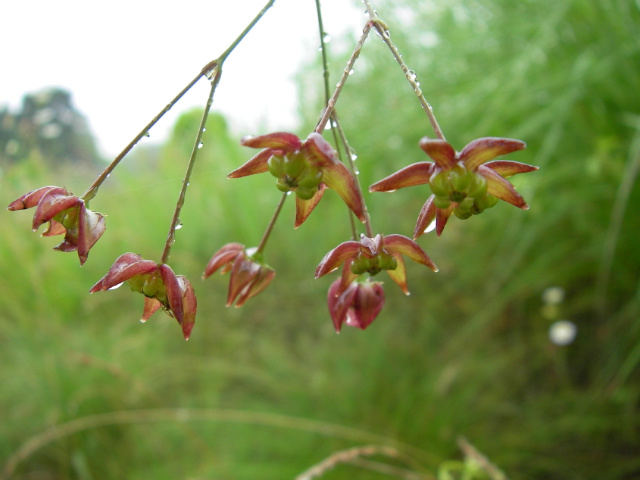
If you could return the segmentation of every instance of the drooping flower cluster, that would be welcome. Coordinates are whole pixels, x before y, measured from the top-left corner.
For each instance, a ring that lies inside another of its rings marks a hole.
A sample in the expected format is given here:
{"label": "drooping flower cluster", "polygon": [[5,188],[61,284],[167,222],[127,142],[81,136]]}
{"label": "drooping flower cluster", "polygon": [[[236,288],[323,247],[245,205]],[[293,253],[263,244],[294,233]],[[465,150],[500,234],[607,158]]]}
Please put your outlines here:
{"label": "drooping flower cluster", "polygon": [[268,286],[275,276],[275,270],[257,260],[255,251],[245,249],[244,245],[237,243],[231,243],[224,246],[212,256],[204,271],[203,279],[207,278],[220,268],[222,274],[231,271],[227,301],[227,307],[235,303],[235,307],[240,307],[249,299],[263,291]]}
{"label": "drooping flower cluster", "polygon": [[296,192],[296,228],[304,222],[321,199],[326,187],[336,191],[360,221],[365,222],[362,200],[356,188],[354,179],[343,163],[339,161],[333,148],[320,134],[312,132],[303,143],[294,133],[278,132],[261,136],[243,138],[242,145],[250,147],[264,149],[242,166],[228,174],[228,178],[237,178],[269,171],[276,179],[276,187],[283,192]]}
{"label": "drooping flower cluster", "polygon": [[145,321],[160,308],[164,309],[167,314],[175,318],[181,326],[184,338],[188,339],[194,326],[197,307],[197,302],[194,290],[187,278],[181,275],[176,275],[168,265],[156,263],[150,260],[145,260],[139,255],[132,253],[126,253],[117,258],[106,275],[91,288],[90,293],[114,289],[126,281],[132,290],[145,296],[144,307],[141,321]]}
{"label": "drooping flower cluster", "polygon": [[375,318],[384,304],[384,293],[380,282],[371,282],[368,278],[364,283],[354,282],[363,272],[373,276],[384,270],[394,282],[398,284],[405,294],[409,294],[406,276],[406,268],[403,255],[437,272],[438,268],[420,246],[405,236],[395,234],[384,236],[379,234],[372,238],[361,235],[361,242],[351,241],[344,242],[326,254],[316,269],[315,276],[318,278],[343,266],[341,278],[333,282],[329,290],[328,299],[329,308],[335,328],[339,332],[343,323],[363,329],[367,327]]}
{"label": "drooping flower cluster", "polygon": [[64,188],[55,186],[46,186],[27,193],[14,201],[8,206],[8,210],[13,211],[36,207],[33,219],[33,230],[35,231],[42,225],[48,222],[48,225],[42,236],[51,236],[64,234],[64,240],[53,249],[65,252],[77,251],[80,263],[84,264],[88,257],[89,251],[102,235],[106,229],[104,217],[100,214],[89,210],[82,199],[73,195]]}
{"label": "drooping flower cluster", "polygon": [[452,146],[444,140],[425,137],[420,141],[420,147],[432,158],[434,162],[419,162],[408,166],[370,186],[370,192],[383,192],[416,185],[429,184],[433,194],[428,199],[420,212],[414,232],[414,239],[420,237],[435,218],[436,232],[440,236],[452,212],[460,219],[466,219],[495,205],[498,199],[503,200],[525,210],[529,208],[525,201],[506,178],[513,175],[537,170],[538,167],[508,160],[492,161],[495,157],[526,148],[526,144],[520,140],[492,137],[486,137],[474,140],[460,152],[456,152]]}

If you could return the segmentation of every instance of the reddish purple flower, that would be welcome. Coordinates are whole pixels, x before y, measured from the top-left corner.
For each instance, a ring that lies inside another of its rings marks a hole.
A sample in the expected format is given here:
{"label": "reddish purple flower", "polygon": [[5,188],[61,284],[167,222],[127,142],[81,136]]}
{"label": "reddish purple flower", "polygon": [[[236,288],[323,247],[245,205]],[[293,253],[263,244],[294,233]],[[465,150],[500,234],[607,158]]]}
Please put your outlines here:
{"label": "reddish purple flower", "polygon": [[350,284],[342,293],[338,293],[341,288],[341,280],[337,279],[331,285],[328,292],[328,304],[330,313],[335,330],[339,333],[343,324],[364,330],[367,326],[373,322],[383,307],[385,300],[384,291],[380,282],[372,282],[368,279],[364,282],[355,282]]}
{"label": "reddish purple flower", "polygon": [[81,265],[87,260],[89,251],[105,231],[105,224],[104,217],[100,214],[89,210],[82,199],[73,195],[62,187],[46,186],[30,192],[18,198],[8,206],[8,210],[13,211],[36,207],[33,222],[33,230],[35,231],[43,224],[49,222],[48,226],[42,235],[49,236],[65,234],[64,240],[53,249],[65,252],[77,251]]}
{"label": "reddish purple flower", "polygon": [[255,253],[254,249],[245,249],[244,245],[237,243],[231,243],[224,246],[212,256],[204,271],[203,278],[207,278],[220,268],[222,274],[231,271],[229,285],[228,297],[226,307],[230,306],[235,303],[235,307],[240,307],[249,299],[263,291],[275,277],[275,270],[264,264],[258,259],[259,255]]}
{"label": "reddish purple flower", "polygon": [[363,203],[352,176],[343,163],[338,160],[336,153],[328,142],[324,140],[320,134],[313,132],[303,143],[295,134],[279,132],[256,137],[246,137],[241,141],[244,146],[264,149],[237,169],[228,174],[229,179],[267,172],[277,178],[276,185],[282,192],[296,192],[296,228],[304,222],[321,199],[326,187],[335,190],[359,219],[364,223]]}
{"label": "reddish purple flower", "polygon": [[432,158],[434,162],[420,162],[408,166],[372,185],[369,190],[373,192],[392,191],[401,188],[424,184],[428,184],[433,192],[421,210],[414,232],[414,240],[420,236],[434,219],[436,220],[436,232],[440,236],[451,213],[464,220],[495,205],[499,199],[526,210],[529,206],[506,178],[516,174],[534,171],[537,167],[518,162],[504,160],[498,161],[490,161],[499,156],[526,148],[525,143],[519,140],[493,137],[486,137],[474,140],[460,152],[456,152],[450,144],[443,140],[424,137],[420,142],[420,147]]}
{"label": "reddish purple flower", "polygon": [[406,277],[406,269],[403,257],[405,255],[416,262],[424,265],[437,272],[438,268],[417,243],[405,236],[394,234],[383,237],[379,234],[372,238],[361,235],[361,242],[351,241],[344,242],[326,254],[316,269],[315,276],[317,278],[337,269],[340,265],[344,264],[342,276],[336,294],[341,295],[359,275],[366,272],[373,276],[383,270],[387,271],[391,279],[398,284],[405,294],[409,294]]}
{"label": "reddish purple flower", "polygon": [[140,321],[145,321],[160,308],[163,308],[168,315],[175,318],[181,326],[184,338],[188,339],[195,322],[197,302],[194,290],[190,283],[185,276],[175,275],[171,268],[165,264],[158,264],[149,260],[145,260],[139,255],[132,253],[125,253],[116,260],[106,275],[91,288],[90,293],[112,289],[119,287],[122,283],[127,282],[132,290],[145,295],[144,311]]}

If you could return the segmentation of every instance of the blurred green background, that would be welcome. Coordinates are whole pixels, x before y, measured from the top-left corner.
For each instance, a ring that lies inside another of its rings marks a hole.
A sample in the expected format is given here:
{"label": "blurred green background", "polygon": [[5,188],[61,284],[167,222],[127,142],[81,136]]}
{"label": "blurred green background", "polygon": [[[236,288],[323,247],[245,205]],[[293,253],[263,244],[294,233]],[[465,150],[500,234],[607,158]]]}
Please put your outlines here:
{"label": "blurred green background", "polygon": [[[231,131],[222,116],[211,115],[171,259],[174,270],[191,278],[200,302],[192,338],[185,343],[176,322],[160,312],[141,326],[142,297],[123,289],[89,296],[88,291],[123,251],[159,258],[200,115],[196,110],[180,117],[166,145],[141,147],[112,174],[90,206],[107,215],[107,231],[81,269],[76,256],[49,251],[58,241],[30,233],[30,212],[2,213],[3,234],[0,238],[0,464],[7,479],[291,479],[339,450],[370,444],[393,447],[399,454],[337,464],[321,477],[329,479],[435,478],[442,463],[464,458],[456,442],[462,435],[512,479],[640,479],[640,282],[640,190],[636,184],[640,154],[640,4],[629,0],[558,1],[454,0],[450,2],[376,1],[376,6],[409,66],[414,69],[447,137],[457,150],[482,135],[525,139],[529,148],[508,158],[541,166],[540,171],[512,179],[532,208],[526,212],[503,203],[465,222],[452,217],[440,239],[430,232],[418,241],[440,267],[438,275],[414,264],[408,265],[410,297],[387,280],[387,304],[366,332],[347,328],[336,336],[326,308],[326,291],[332,279],[313,280],[313,270],[326,252],[349,237],[347,210],[331,191],[304,225],[293,231],[293,201],[286,206],[265,254],[278,275],[268,290],[239,309],[224,307],[228,276],[198,280],[210,255],[228,241],[257,245],[280,195],[265,175],[230,181],[224,175],[253,155],[237,143],[246,132]],[[372,33],[337,106],[365,187],[406,165],[427,159],[416,143],[432,131],[407,81],[383,43]],[[101,169],[86,135],[57,147],[33,141],[22,151],[14,141],[19,135],[3,112],[2,196],[5,203],[41,185],[63,185],[79,195]],[[411,235],[418,214],[429,193],[425,186],[366,196],[375,231]],[[314,126],[323,99],[321,62],[315,57],[299,74],[302,138]],[[549,328],[561,319],[577,325],[576,341],[562,347],[549,341]],[[330,60],[332,82],[338,78],[354,42],[334,38]],[[64,161],[59,148],[69,148],[71,161]]]}

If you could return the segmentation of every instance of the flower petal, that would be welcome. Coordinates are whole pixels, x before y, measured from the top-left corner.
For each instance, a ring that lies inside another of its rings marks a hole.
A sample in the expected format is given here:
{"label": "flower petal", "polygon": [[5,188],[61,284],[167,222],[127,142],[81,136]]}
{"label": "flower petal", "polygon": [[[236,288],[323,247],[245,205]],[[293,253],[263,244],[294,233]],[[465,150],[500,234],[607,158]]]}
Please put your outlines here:
{"label": "flower petal", "polygon": [[67,190],[61,187],[51,186],[46,186],[24,194],[7,206],[8,210],[13,211],[35,207],[39,202],[43,196],[50,192],[54,191],[59,194],[64,195],[68,195]]}
{"label": "flower petal", "polygon": [[445,209],[441,209],[436,207],[436,230],[437,236],[440,236],[447,222],[453,211],[455,203],[453,203]]}
{"label": "flower petal", "polygon": [[317,267],[315,273],[315,278],[318,278],[336,269],[349,258],[358,254],[361,248],[361,243],[354,241],[348,241],[342,243],[326,254]]}
{"label": "flower petal", "polygon": [[183,318],[181,324],[183,335],[185,340],[189,339],[193,327],[195,323],[195,319],[197,308],[197,301],[194,290],[191,284],[185,276],[179,275],[175,278],[177,278],[180,288],[182,296],[182,300]]}
{"label": "flower petal", "polygon": [[105,276],[100,280],[91,288],[90,293],[101,291],[105,291],[130,279],[134,276],[151,273],[158,269],[158,265],[154,262],[149,260],[143,260],[141,256],[133,253],[126,253],[118,257]]}
{"label": "flower petal", "polygon": [[88,257],[89,251],[102,235],[106,229],[104,217],[100,214],[87,209],[83,201],[79,210],[78,222],[78,236],[77,249],[81,265],[84,264]]}
{"label": "flower petal", "polygon": [[386,270],[390,278],[401,288],[405,295],[409,295],[410,293],[408,289],[406,274],[406,266],[403,258],[401,254],[397,253],[393,255],[397,263],[396,269],[392,270]]}
{"label": "flower petal", "polygon": [[254,137],[250,136],[245,137],[241,140],[241,144],[248,147],[255,148],[281,149],[287,152],[292,152],[300,149],[302,145],[300,139],[294,134],[286,132],[276,132],[268,134]]}
{"label": "flower petal", "polygon": [[322,169],[333,164],[340,164],[335,151],[331,145],[319,134],[313,131],[307,138],[301,148],[301,150],[311,166]]}
{"label": "flower petal", "polygon": [[430,258],[418,244],[404,235],[391,234],[384,237],[383,241],[385,250],[392,254],[398,253],[406,256],[418,263],[425,265],[435,272],[439,271],[437,267]]}
{"label": "flower petal", "polygon": [[240,295],[236,300],[235,306],[240,307],[249,299],[257,295],[267,288],[275,276],[276,272],[272,268],[262,265],[253,282],[244,288]]}
{"label": "flower petal", "polygon": [[425,203],[422,208],[418,217],[413,236],[414,240],[418,238],[425,233],[425,231],[434,220],[436,217],[436,207],[433,201],[436,195],[431,195]]}
{"label": "flower petal", "polygon": [[442,169],[447,170],[453,167],[456,163],[456,151],[449,143],[441,139],[431,139],[427,137],[424,137],[420,140],[419,145],[435,162]]}
{"label": "flower petal", "polygon": [[140,320],[142,322],[146,322],[150,317],[150,316],[163,306],[160,301],[154,298],[146,297],[145,295],[144,300],[144,307],[142,316]]}
{"label": "flower petal", "polygon": [[483,164],[494,158],[508,153],[526,148],[525,142],[513,139],[496,137],[484,137],[470,142],[461,152],[459,158],[469,170],[473,171]]}
{"label": "flower petal", "polygon": [[323,194],[327,187],[324,183],[321,183],[318,188],[315,194],[308,200],[304,200],[296,196],[296,216],[295,221],[294,228],[298,228],[308,217],[322,198]]}
{"label": "flower petal", "polygon": [[365,219],[362,199],[356,187],[355,180],[343,163],[337,163],[323,168],[323,182],[330,188],[336,191],[361,222],[365,222]]}
{"label": "flower petal", "polygon": [[369,192],[388,192],[407,187],[425,184],[427,184],[437,165],[432,162],[419,162],[408,166],[377,182],[369,187]]}
{"label": "flower petal", "polygon": [[227,301],[226,306],[229,307],[235,302],[237,297],[242,294],[244,287],[250,288],[260,271],[260,265],[248,259],[242,255],[237,257],[234,263],[231,271]]}
{"label": "flower petal", "polygon": [[184,312],[182,298],[182,291],[180,287],[180,283],[172,269],[167,264],[162,264],[159,268],[162,279],[166,290],[168,303],[171,312],[178,322],[178,323],[182,325],[184,317]]}
{"label": "flower petal", "polygon": [[207,265],[203,274],[203,279],[207,278],[217,270],[233,261],[238,255],[243,253],[245,248],[244,245],[237,243],[230,243],[225,245],[213,255]]}
{"label": "flower petal", "polygon": [[539,169],[539,167],[526,164],[518,162],[506,160],[497,160],[485,163],[484,166],[493,170],[501,176],[505,178],[509,177],[513,175],[535,171]]}
{"label": "flower petal", "polygon": [[340,286],[340,279],[336,279],[331,285],[328,291],[327,299],[329,310],[335,330],[339,333],[343,324],[347,318],[347,313],[352,304],[358,289],[356,284],[351,284],[347,290],[340,294],[337,293]]}
{"label": "flower petal", "polygon": [[82,200],[75,196],[71,196],[56,189],[53,189],[43,195],[38,204],[34,215],[32,227],[34,231],[37,230],[40,225],[49,221],[58,214],[63,211],[78,205],[83,204]]}
{"label": "flower petal", "polygon": [[358,284],[357,291],[352,303],[353,308],[348,310],[346,324],[363,330],[375,320],[384,305],[385,299],[384,291],[381,284],[377,282],[372,283],[368,282],[363,284]]}
{"label": "flower petal", "polygon": [[485,166],[480,166],[477,172],[487,180],[487,193],[507,202],[521,209],[528,210],[529,208],[521,195],[520,195],[509,181],[505,179],[493,170]]}
{"label": "flower petal", "polygon": [[271,149],[265,149],[257,154],[240,167],[227,175],[227,178],[238,178],[255,174],[263,173],[268,171],[268,161],[274,151]]}
{"label": "flower petal", "polygon": [[57,235],[64,234],[67,230],[64,225],[53,219],[51,219],[47,228],[42,234],[42,236],[53,236]]}

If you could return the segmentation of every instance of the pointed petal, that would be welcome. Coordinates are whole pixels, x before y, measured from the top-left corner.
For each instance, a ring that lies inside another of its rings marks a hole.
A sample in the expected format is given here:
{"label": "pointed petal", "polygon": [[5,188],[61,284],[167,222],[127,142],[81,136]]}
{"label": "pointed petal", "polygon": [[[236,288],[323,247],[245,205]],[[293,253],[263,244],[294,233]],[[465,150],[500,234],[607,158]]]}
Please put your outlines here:
{"label": "pointed petal", "polygon": [[417,243],[405,236],[394,234],[383,237],[383,241],[385,250],[392,254],[397,254],[405,255],[414,261],[428,267],[436,273],[438,269],[431,259]]}
{"label": "pointed petal", "polygon": [[361,248],[361,243],[354,241],[348,241],[342,243],[326,254],[317,267],[315,273],[315,278],[318,278],[336,269],[344,262],[348,259],[358,254]]}
{"label": "pointed petal", "polygon": [[47,228],[42,234],[42,236],[53,236],[62,234],[66,233],[66,228],[60,223],[53,219],[51,219]]}
{"label": "pointed petal", "polygon": [[182,296],[183,319],[181,324],[183,335],[185,340],[189,339],[193,327],[195,323],[195,319],[197,308],[197,301],[194,289],[191,284],[185,276],[179,275],[177,277]]}
{"label": "pointed petal", "polygon": [[340,280],[340,284],[338,289],[336,293],[338,295],[342,294],[356,279],[360,275],[354,274],[351,270],[351,265],[353,261],[351,259],[347,259],[344,264]]}
{"label": "pointed petal", "polygon": [[449,143],[444,140],[438,139],[431,139],[427,137],[424,137],[420,140],[419,145],[435,162],[441,169],[447,170],[453,167],[456,163],[456,151]]}
{"label": "pointed petal", "polygon": [[335,151],[331,145],[318,133],[312,132],[305,141],[301,149],[309,163],[314,167],[322,169],[333,164],[337,164],[341,163],[338,159]]}
{"label": "pointed petal", "polygon": [[393,255],[397,262],[397,266],[395,270],[386,270],[387,273],[392,280],[401,288],[405,295],[409,295],[410,293],[408,289],[406,274],[406,268],[404,260],[401,254],[397,253]]}
{"label": "pointed petal", "polygon": [[336,279],[331,285],[328,291],[327,299],[329,310],[335,330],[339,333],[343,324],[347,318],[347,313],[352,304],[358,289],[356,284],[351,284],[347,290],[340,294],[337,293],[340,285],[340,279]]}
{"label": "pointed petal", "polygon": [[177,277],[171,268],[167,264],[162,264],[159,268],[162,279],[166,290],[168,303],[171,312],[180,325],[183,323],[184,316],[184,312],[182,300],[182,291]]}
{"label": "pointed petal", "polygon": [[141,322],[146,322],[150,317],[154,313],[162,306],[161,302],[154,298],[144,297],[144,306],[143,313],[141,318]]}
{"label": "pointed petal", "polygon": [[245,137],[241,140],[241,144],[248,147],[255,148],[280,149],[288,152],[292,152],[300,149],[302,144],[299,138],[294,134],[286,132],[277,132],[255,137],[249,136]]}
{"label": "pointed petal", "polygon": [[526,164],[518,162],[506,160],[498,160],[496,161],[491,161],[484,164],[484,166],[493,170],[501,176],[505,178],[509,177],[513,175],[535,171],[539,169],[539,167]]}
{"label": "pointed petal", "polygon": [[106,275],[91,288],[90,293],[101,291],[105,291],[130,279],[135,276],[154,272],[159,267],[155,262],[148,260],[143,260],[141,256],[133,253],[125,253],[116,259]]}
{"label": "pointed petal", "polygon": [[61,212],[68,209],[83,203],[78,197],[64,194],[55,190],[52,190],[43,195],[38,204],[34,215],[32,227],[34,231],[41,225],[47,222]]}
{"label": "pointed petal", "polygon": [[273,153],[273,149],[265,149],[257,154],[240,167],[227,175],[227,178],[238,178],[255,174],[263,173],[268,171],[268,161]]}
{"label": "pointed petal", "polygon": [[24,194],[7,206],[8,210],[13,211],[35,207],[39,202],[43,196],[50,192],[54,192],[63,195],[68,195],[68,192],[63,187],[50,186],[46,186]]}
{"label": "pointed petal", "polygon": [[437,236],[440,236],[447,222],[453,211],[454,207],[454,202],[449,207],[445,209],[441,209],[436,207],[436,230]]}
{"label": "pointed petal", "polygon": [[78,255],[82,266],[88,257],[89,251],[102,235],[106,229],[104,217],[100,214],[87,209],[83,201],[80,208],[78,220]]}
{"label": "pointed petal", "polygon": [[365,222],[363,205],[363,201],[356,187],[355,180],[343,163],[337,163],[323,168],[323,182],[330,188],[337,192],[361,222]]}
{"label": "pointed petal", "polygon": [[435,195],[431,195],[425,203],[422,208],[418,217],[413,236],[414,240],[418,238],[425,233],[425,230],[429,227],[436,217],[436,207],[433,201]]}
{"label": "pointed petal", "polygon": [[375,320],[384,305],[385,299],[384,290],[379,282],[371,283],[367,283],[358,285],[357,291],[352,303],[354,307],[347,312],[347,325],[362,329],[363,330]]}
{"label": "pointed petal", "polygon": [[369,192],[388,192],[407,187],[425,184],[427,184],[437,165],[432,162],[419,162],[408,166],[377,182],[369,187]]}
{"label": "pointed petal", "polygon": [[243,253],[245,248],[244,245],[237,243],[230,243],[225,245],[213,255],[207,265],[203,274],[203,279],[207,278],[216,271],[225,265],[233,261],[239,254]]}
{"label": "pointed petal", "polygon": [[308,217],[322,198],[323,194],[327,187],[324,183],[321,183],[318,188],[317,192],[310,199],[306,200],[301,199],[296,196],[296,216],[295,221],[294,228],[298,228]]}
{"label": "pointed petal", "polygon": [[249,299],[257,295],[266,289],[275,276],[276,272],[271,268],[264,266],[263,265],[251,284],[244,288],[240,295],[236,300],[235,306],[240,307]]}
{"label": "pointed petal", "polygon": [[513,139],[496,137],[484,137],[470,142],[463,150],[460,154],[459,158],[469,170],[475,170],[481,165],[498,156],[526,148],[525,142]]}
{"label": "pointed petal", "polygon": [[511,204],[526,211],[529,207],[521,196],[509,181],[505,179],[493,170],[484,166],[480,166],[478,171],[487,181],[487,193]]}
{"label": "pointed petal", "polygon": [[233,265],[230,276],[229,288],[226,306],[230,306],[235,302],[237,297],[242,294],[244,287],[251,288],[251,285],[255,280],[260,270],[260,265],[246,258],[243,256],[238,256]]}

